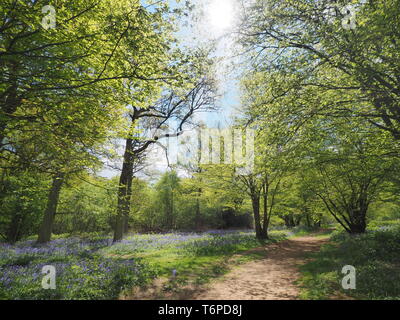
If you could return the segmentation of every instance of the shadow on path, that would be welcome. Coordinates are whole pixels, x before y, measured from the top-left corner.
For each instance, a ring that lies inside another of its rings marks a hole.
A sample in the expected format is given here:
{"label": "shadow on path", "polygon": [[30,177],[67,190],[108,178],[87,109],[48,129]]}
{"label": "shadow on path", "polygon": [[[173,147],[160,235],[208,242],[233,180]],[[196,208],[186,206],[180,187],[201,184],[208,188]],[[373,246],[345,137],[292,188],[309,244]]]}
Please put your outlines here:
{"label": "shadow on path", "polygon": [[247,263],[235,269],[222,278],[211,283],[199,293],[194,294],[186,299],[208,300],[293,300],[298,298],[300,289],[294,282],[300,278],[298,267],[306,262],[306,254],[312,252],[318,251],[327,240],[322,238],[309,236],[295,238],[249,251],[250,252],[262,252],[264,257],[258,260]]}

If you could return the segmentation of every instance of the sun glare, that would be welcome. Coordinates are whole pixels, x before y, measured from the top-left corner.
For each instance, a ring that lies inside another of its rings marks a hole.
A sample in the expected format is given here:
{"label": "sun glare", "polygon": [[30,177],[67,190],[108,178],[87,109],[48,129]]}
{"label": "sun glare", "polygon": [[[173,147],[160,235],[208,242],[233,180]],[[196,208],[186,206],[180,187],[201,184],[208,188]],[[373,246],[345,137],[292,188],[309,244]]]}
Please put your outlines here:
{"label": "sun glare", "polygon": [[213,28],[217,31],[223,31],[231,27],[233,23],[234,13],[232,2],[232,0],[212,0],[209,9],[209,14],[210,22]]}

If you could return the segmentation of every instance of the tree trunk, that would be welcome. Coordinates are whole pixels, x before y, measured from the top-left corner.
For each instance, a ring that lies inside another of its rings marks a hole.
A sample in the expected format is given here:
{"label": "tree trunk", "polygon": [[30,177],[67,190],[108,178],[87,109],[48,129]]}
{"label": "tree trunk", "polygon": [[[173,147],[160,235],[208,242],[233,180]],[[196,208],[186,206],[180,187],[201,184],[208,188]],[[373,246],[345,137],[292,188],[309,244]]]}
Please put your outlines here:
{"label": "tree trunk", "polygon": [[117,214],[114,229],[114,235],[113,242],[121,241],[125,232],[127,231],[129,225],[127,225],[129,216],[131,199],[132,190],[133,170],[133,139],[127,139],[123,161],[122,169],[119,182],[118,195]]}
{"label": "tree trunk", "polygon": [[123,219],[123,234],[127,234],[129,231],[129,215],[124,214]]}
{"label": "tree trunk", "polygon": [[349,225],[350,233],[351,234],[358,234],[365,233],[366,229],[366,211],[362,210],[357,211],[352,213],[353,218],[351,224]]}
{"label": "tree trunk", "polygon": [[301,214],[300,216],[299,214],[295,219],[295,225],[298,226],[300,225],[302,218]]}
{"label": "tree trunk", "polygon": [[267,187],[264,191],[263,200],[263,226],[262,230],[264,238],[262,239],[267,239],[269,238],[268,234],[269,222],[270,221],[268,213],[268,189]]}
{"label": "tree trunk", "polygon": [[196,205],[195,222],[195,226],[196,230],[200,230],[201,226],[201,216],[200,199],[200,194],[202,191],[200,187],[198,190],[198,194],[196,198]]}
{"label": "tree trunk", "polygon": [[[368,198],[366,191],[361,193],[358,198],[358,201],[354,204],[353,209],[349,212],[348,212],[350,219],[349,229],[351,234],[358,234],[365,233],[367,225],[366,219],[367,215],[368,207],[369,207]],[[368,189],[364,186],[363,186],[365,190]]]}
{"label": "tree trunk", "polygon": [[165,210],[166,225],[164,226],[166,227],[168,231],[172,229],[173,229],[174,221],[173,210],[174,212],[173,203],[174,199],[173,198],[173,192],[171,187],[170,192],[170,193],[167,197],[165,205],[166,205]]}
{"label": "tree trunk", "polygon": [[260,207],[260,197],[256,195],[255,194],[252,198],[252,203],[254,219],[255,226],[256,236],[258,239],[265,239],[265,234],[263,231],[262,224],[261,226]]}
{"label": "tree trunk", "polygon": [[5,137],[5,132],[9,120],[8,120],[7,116],[15,113],[22,100],[20,96],[18,96],[18,62],[14,61],[11,61],[8,66],[9,72],[10,77],[8,82],[9,86],[2,94],[1,108],[2,116],[0,119],[0,147]]}
{"label": "tree trunk", "polygon": [[287,214],[283,216],[284,222],[285,220],[285,225],[287,228],[291,228],[295,227],[295,222],[293,216],[293,214],[289,213],[291,214]]}
{"label": "tree trunk", "polygon": [[310,214],[307,208],[306,210],[305,208],[304,213],[305,211],[306,222],[306,226],[310,228],[311,226],[311,221]]}
{"label": "tree trunk", "polygon": [[24,216],[21,212],[21,208],[19,206],[19,202],[17,205],[16,212],[13,214],[12,219],[9,226],[6,237],[7,242],[11,243],[15,243],[17,241],[21,239],[22,235],[21,228],[23,221]]}
{"label": "tree trunk", "polygon": [[366,227],[361,225],[350,225],[350,234],[360,234],[365,233],[366,229]]}
{"label": "tree trunk", "polygon": [[46,243],[50,241],[51,237],[54,219],[56,212],[60,193],[63,182],[63,174],[58,174],[53,177],[52,186],[48,196],[47,206],[44,214],[43,221],[39,233],[37,243]]}

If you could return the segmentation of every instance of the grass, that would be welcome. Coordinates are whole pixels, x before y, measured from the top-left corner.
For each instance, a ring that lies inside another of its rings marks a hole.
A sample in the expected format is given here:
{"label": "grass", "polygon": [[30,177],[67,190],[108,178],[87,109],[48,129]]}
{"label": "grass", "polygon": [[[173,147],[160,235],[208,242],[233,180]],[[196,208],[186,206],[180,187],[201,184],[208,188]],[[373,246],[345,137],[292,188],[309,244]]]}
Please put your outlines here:
{"label": "grass", "polygon": [[[261,259],[264,255],[261,253],[253,253],[249,254],[246,252],[240,252],[233,255],[206,256],[194,257],[187,257],[178,263],[177,274],[176,278],[169,277],[167,282],[164,285],[163,290],[165,293],[172,292],[179,295],[171,296],[177,298],[183,298],[178,294],[187,291],[188,287],[196,288],[208,283],[212,280],[226,274],[234,268],[244,263],[258,259]],[[164,274],[164,278],[167,279],[167,274]],[[186,298],[188,296],[182,296]]]}
{"label": "grass", "polygon": [[[173,247],[169,247],[137,253],[136,256],[141,258],[151,269],[156,272],[158,278],[166,280],[163,285],[163,290],[167,293],[173,292],[178,293],[186,290],[188,286],[197,286],[206,284],[212,280],[225,274],[234,267],[249,261],[261,258],[261,254],[256,252],[248,253],[250,249],[256,248],[267,244],[285,239],[289,231],[273,231],[271,234],[271,240],[261,242],[255,238],[254,234],[236,234],[220,236],[221,235],[213,235],[209,237],[197,239],[185,243],[181,246]],[[228,239],[237,238],[233,244],[226,243]],[[123,255],[124,258],[131,258],[134,254]],[[173,270],[177,275],[172,277]]]}
{"label": "grass", "polygon": [[[0,299],[86,299],[110,299],[117,298],[121,291],[129,289],[134,286],[146,284],[153,275],[150,270],[138,259],[120,259],[116,257],[111,259],[99,254],[99,250],[108,244],[107,239],[90,241],[75,238],[57,239],[45,245],[37,245],[33,242],[26,241],[11,245],[4,244],[0,245]],[[55,266],[56,273],[56,288],[52,290],[43,289],[41,284],[43,277],[42,268],[47,265]]]}
{"label": "grass", "polygon": [[[211,231],[203,233],[135,234],[116,244],[111,244],[109,237],[96,235],[82,238],[57,238],[45,245],[36,245],[33,240],[23,241],[14,245],[0,244],[0,299],[114,299],[120,297],[121,293],[128,292],[134,287],[141,287],[149,285],[157,278],[171,279],[172,271],[177,275],[165,284],[165,291],[178,290],[188,284],[200,285],[227,272],[233,266],[257,258],[257,254],[244,254],[250,249],[275,241],[283,240],[289,233],[288,231],[276,231],[271,233],[274,239],[261,243],[255,237],[254,231]],[[46,290],[41,287],[42,269],[44,265],[55,265],[57,272],[57,290]]]}
{"label": "grass", "polygon": [[[390,299],[400,300],[400,228],[384,228],[380,227],[363,235],[353,236],[343,233],[337,233],[332,235],[330,243],[323,246],[319,253],[310,254],[311,261],[301,267],[302,276],[299,283],[302,287],[300,298],[316,300],[329,299],[350,299],[373,300]],[[345,265],[355,266],[356,272],[356,289],[344,290],[340,284],[345,275],[340,272]]]}

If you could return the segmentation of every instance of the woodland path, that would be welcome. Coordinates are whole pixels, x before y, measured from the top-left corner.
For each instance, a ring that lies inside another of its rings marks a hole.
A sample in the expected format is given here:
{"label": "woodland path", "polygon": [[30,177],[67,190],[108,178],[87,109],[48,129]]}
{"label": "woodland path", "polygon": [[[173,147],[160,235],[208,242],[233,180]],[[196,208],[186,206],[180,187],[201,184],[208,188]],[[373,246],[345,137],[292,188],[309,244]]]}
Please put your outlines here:
{"label": "woodland path", "polygon": [[322,245],[328,241],[324,238],[308,236],[294,238],[277,243],[258,248],[252,251],[262,251],[263,258],[243,264],[233,270],[221,278],[209,284],[207,288],[197,295],[195,295],[190,299],[203,300],[288,300],[299,299],[300,288],[294,283],[299,279],[300,275],[298,267],[307,261],[305,256],[309,253],[318,251]]}

